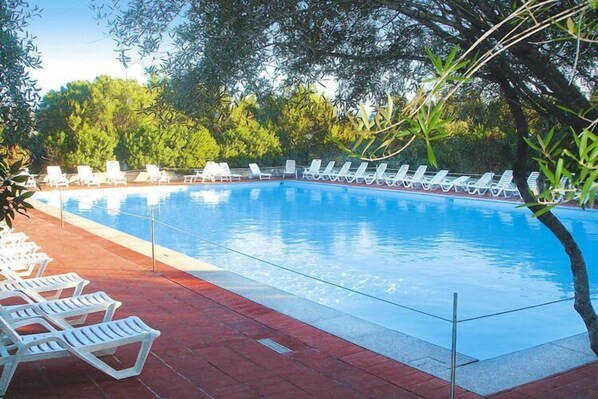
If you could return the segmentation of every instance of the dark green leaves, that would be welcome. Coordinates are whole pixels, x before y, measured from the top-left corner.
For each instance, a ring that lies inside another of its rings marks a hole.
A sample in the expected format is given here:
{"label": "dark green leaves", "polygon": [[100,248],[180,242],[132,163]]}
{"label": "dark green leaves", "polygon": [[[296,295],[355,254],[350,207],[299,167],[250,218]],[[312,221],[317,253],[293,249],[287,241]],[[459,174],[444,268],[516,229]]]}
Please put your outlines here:
{"label": "dark green leaves", "polygon": [[19,183],[26,181],[28,176],[23,174],[22,161],[9,162],[4,156],[0,160],[0,178],[1,182],[0,191],[0,220],[5,221],[9,227],[12,227],[12,222],[17,214],[26,215],[26,210],[33,208],[26,200],[31,197],[35,192],[29,191]]}

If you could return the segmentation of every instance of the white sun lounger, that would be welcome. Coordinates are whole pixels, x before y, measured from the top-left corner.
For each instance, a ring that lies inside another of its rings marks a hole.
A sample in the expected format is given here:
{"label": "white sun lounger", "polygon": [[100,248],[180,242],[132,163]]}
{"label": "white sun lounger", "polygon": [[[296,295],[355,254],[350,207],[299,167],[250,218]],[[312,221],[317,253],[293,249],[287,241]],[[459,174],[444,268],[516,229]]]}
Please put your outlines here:
{"label": "white sun lounger", "polygon": [[501,177],[497,183],[492,183],[490,187],[490,192],[493,197],[498,197],[501,193],[506,197],[508,197],[515,193],[519,192],[518,191],[512,182],[513,180],[513,170],[505,170],[501,176]]}
{"label": "white sun lounger", "polygon": [[153,164],[146,164],[146,170],[148,174],[148,180],[151,182],[160,184],[163,183],[170,183],[170,178],[165,170],[160,170],[157,165]]}
{"label": "white sun lounger", "polygon": [[358,183],[361,181],[365,181],[366,171],[368,166],[368,162],[362,162],[354,173],[349,173],[346,177],[346,181],[349,183],[354,183],[352,182]]}
{"label": "white sun lounger", "polygon": [[219,165],[221,172],[220,177],[221,181],[226,180],[230,181],[235,180],[241,180],[242,176],[241,174],[235,174],[231,173],[229,166],[227,162],[220,162]]}
{"label": "white sun lounger", "polygon": [[24,233],[20,232],[8,232],[0,236],[0,248],[7,246],[11,246],[23,243],[30,238]]}
{"label": "white sun lounger", "polygon": [[125,173],[120,170],[120,166],[119,161],[113,160],[106,162],[106,181],[111,184],[122,184],[126,185],[127,183],[126,177]]}
{"label": "white sun lounger", "polygon": [[187,175],[183,178],[185,182],[192,182],[190,183],[196,182],[201,179],[201,182],[205,182],[207,180],[214,182],[217,176],[219,177],[223,175],[220,165],[215,162],[211,161],[207,161],[205,165],[203,170],[200,171],[196,171],[195,175]]}
{"label": "white sun lounger", "polygon": [[18,256],[26,254],[36,253],[40,248],[36,243],[28,241],[30,242],[24,242],[13,245],[9,245],[0,247],[0,256]]}
{"label": "white sun lounger", "polygon": [[483,195],[490,189],[493,176],[493,172],[488,172],[481,176],[477,181],[469,182],[466,187],[469,194],[474,194]]}
{"label": "white sun lounger", "polygon": [[0,281],[0,293],[8,291],[22,291],[29,295],[31,293],[44,293],[45,299],[53,299],[60,298],[64,291],[73,289],[72,296],[80,296],[85,286],[89,284],[88,280],[83,279],[77,274],[72,272],[63,274],[34,278],[23,279],[9,270],[0,270],[0,274],[8,279]]}
{"label": "white sun lounger", "polygon": [[466,190],[467,183],[471,176],[460,176],[453,179],[446,179],[440,184],[443,192],[448,192],[453,189],[457,192]]}
{"label": "white sun lounger", "polygon": [[428,177],[424,177],[421,182],[421,184],[424,190],[433,190],[441,187],[441,184],[445,179],[448,174],[448,170],[439,170],[434,176],[430,178]]}
{"label": "white sun lounger", "polygon": [[0,293],[0,299],[19,297],[26,303],[17,305],[5,306],[0,305],[0,308],[3,308],[11,322],[47,316],[53,320],[55,324],[66,329],[71,326],[84,324],[90,314],[95,313],[104,313],[103,322],[111,321],[115,312],[122,303],[111,298],[103,291],[82,295],[65,298],[48,300],[36,293],[29,292],[25,293],[20,291],[5,291]]}
{"label": "white sun lounger", "polygon": [[282,173],[283,180],[287,175],[294,176],[296,179],[298,176],[296,165],[296,161],[294,160],[286,160],[285,165],[285,167]]}
{"label": "white sun lounger", "polygon": [[[527,180],[527,185],[534,195],[538,195],[540,190],[539,191],[538,181],[540,174],[539,172],[535,171],[530,173]],[[522,196],[519,193],[520,197]]]}
{"label": "white sun lounger", "polygon": [[331,172],[329,175],[330,180],[333,181],[342,181],[347,178],[350,169],[352,164],[350,161],[346,161],[338,172]]}
{"label": "white sun lounger", "polygon": [[326,180],[330,178],[330,174],[332,173],[335,163],[335,161],[329,161],[324,170],[318,172],[313,175],[315,176],[313,176],[315,180]]}
{"label": "white sun lounger", "polygon": [[402,183],[407,174],[409,169],[409,165],[407,164],[403,164],[398,170],[395,176],[391,176],[386,178],[385,183],[389,186],[400,186]]}
{"label": "white sun lounger", "polygon": [[411,187],[415,188],[416,185],[421,185],[422,180],[424,179],[425,173],[427,169],[427,165],[420,165],[416,171],[413,176],[406,176],[403,180],[403,185],[408,188],[412,188]]}
{"label": "white sun lounger", "polygon": [[50,187],[54,186],[58,187],[62,186],[67,187],[69,186],[69,182],[67,178],[65,173],[62,173],[60,166],[47,166],[47,172],[46,181]]}
{"label": "white sun lounger", "polygon": [[366,184],[370,185],[374,183],[374,182],[377,184],[381,184],[385,182],[387,178],[385,174],[388,164],[384,162],[379,164],[374,173],[369,174],[365,176],[365,180]]}
{"label": "white sun lounger", "polygon": [[[4,339],[0,346],[0,364],[4,367],[0,379],[0,395],[5,395],[17,367],[22,362],[37,361],[68,356],[74,356],[116,379],[122,379],[140,374],[148,355],[154,340],[159,336],[160,332],[149,327],[138,318],[134,317],[86,326],[61,330],[57,330],[44,319],[38,318],[11,323],[0,313],[0,329],[3,333]],[[134,366],[117,370],[99,358],[101,354],[112,353],[119,347],[137,343],[141,344]],[[22,326],[36,323],[46,328],[48,332],[24,335],[18,334],[17,329]]]}
{"label": "white sun lounger", "polygon": [[41,277],[43,274],[47,265],[52,259],[46,254],[41,252],[39,253],[34,253],[8,256],[0,254],[0,269],[4,269],[14,273],[19,276],[30,276],[39,264],[35,277]]}
{"label": "white sun lounger", "polygon": [[272,175],[273,174],[267,173],[262,173],[259,167],[256,163],[250,163],[249,166],[252,176],[253,177],[257,177],[261,180],[266,179],[271,179]]}
{"label": "white sun lounger", "polygon": [[77,183],[80,185],[87,185],[88,187],[92,185],[100,186],[100,181],[98,177],[93,173],[91,167],[88,165],[77,165]]}
{"label": "white sun lounger", "polygon": [[319,159],[313,159],[310,165],[309,169],[303,171],[302,178],[305,179],[315,179],[315,175],[320,172],[321,160]]}

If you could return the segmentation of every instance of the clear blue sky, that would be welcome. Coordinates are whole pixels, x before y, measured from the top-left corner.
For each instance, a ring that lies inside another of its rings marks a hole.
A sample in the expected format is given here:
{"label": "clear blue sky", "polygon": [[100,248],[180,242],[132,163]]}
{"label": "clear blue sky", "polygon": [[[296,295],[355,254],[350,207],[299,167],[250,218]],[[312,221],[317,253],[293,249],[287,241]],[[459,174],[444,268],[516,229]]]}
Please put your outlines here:
{"label": "clear blue sky", "polygon": [[38,86],[44,95],[49,90],[57,90],[70,81],[77,80],[93,80],[97,75],[104,74],[116,77],[137,79],[143,83],[143,64],[137,61],[126,70],[116,59],[115,42],[106,34],[107,30],[103,25],[98,26],[89,7],[89,0],[28,0],[31,5],[37,5],[42,8],[41,18],[33,18],[28,29],[29,33],[36,37],[35,42],[41,55],[42,69],[32,71],[31,75],[38,80]]}

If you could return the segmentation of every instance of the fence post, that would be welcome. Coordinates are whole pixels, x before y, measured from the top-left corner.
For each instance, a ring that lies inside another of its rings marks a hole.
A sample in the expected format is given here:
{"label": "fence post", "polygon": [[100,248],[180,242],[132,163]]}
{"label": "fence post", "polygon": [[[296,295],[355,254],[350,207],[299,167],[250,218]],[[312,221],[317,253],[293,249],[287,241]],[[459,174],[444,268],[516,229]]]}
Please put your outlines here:
{"label": "fence post", "polygon": [[455,292],[453,295],[453,307],[452,330],[452,338],[451,353],[450,376],[450,398],[453,399],[455,398],[456,374],[456,366],[457,344],[457,310],[458,294]]}
{"label": "fence post", "polygon": [[60,212],[60,218],[61,228],[64,229],[63,209],[62,191],[61,187],[60,189],[59,187],[59,194]]}
{"label": "fence post", "polygon": [[156,272],[155,250],[155,226],[154,209],[150,207],[150,211],[151,233],[151,243],[152,265],[152,272]]}

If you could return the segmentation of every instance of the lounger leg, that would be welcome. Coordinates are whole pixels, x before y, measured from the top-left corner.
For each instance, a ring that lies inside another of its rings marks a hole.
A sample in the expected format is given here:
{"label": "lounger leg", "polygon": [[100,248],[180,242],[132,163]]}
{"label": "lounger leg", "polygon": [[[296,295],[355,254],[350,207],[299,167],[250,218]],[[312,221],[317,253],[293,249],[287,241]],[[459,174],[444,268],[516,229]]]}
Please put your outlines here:
{"label": "lounger leg", "polygon": [[10,383],[18,365],[18,361],[12,361],[4,364],[2,374],[0,378],[0,397],[4,397]]}
{"label": "lounger leg", "polygon": [[[79,357],[95,367],[116,379],[122,379],[139,375],[149,354],[154,339],[147,338],[141,342],[141,346],[136,360],[134,365],[128,368],[121,370],[117,370],[101,360],[94,354],[79,354]],[[97,353],[104,353],[108,350]]]}
{"label": "lounger leg", "polygon": [[43,273],[44,273],[49,260],[47,259],[45,260],[43,260],[40,264],[36,277],[42,277]]}
{"label": "lounger leg", "polygon": [[[84,286],[86,285],[84,281],[80,281],[75,288],[74,292],[74,296],[80,296],[82,293]],[[63,291],[61,290],[58,292],[60,293]]]}

